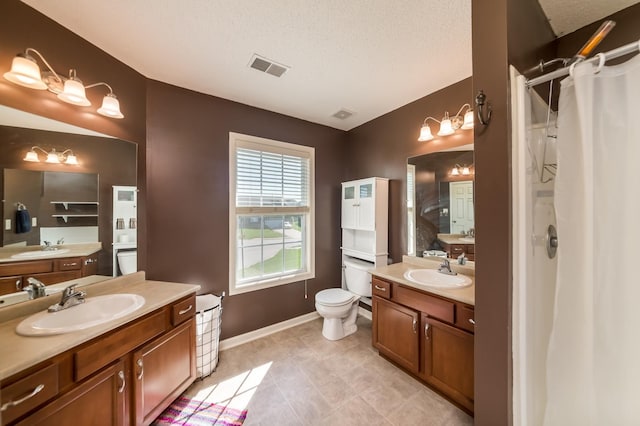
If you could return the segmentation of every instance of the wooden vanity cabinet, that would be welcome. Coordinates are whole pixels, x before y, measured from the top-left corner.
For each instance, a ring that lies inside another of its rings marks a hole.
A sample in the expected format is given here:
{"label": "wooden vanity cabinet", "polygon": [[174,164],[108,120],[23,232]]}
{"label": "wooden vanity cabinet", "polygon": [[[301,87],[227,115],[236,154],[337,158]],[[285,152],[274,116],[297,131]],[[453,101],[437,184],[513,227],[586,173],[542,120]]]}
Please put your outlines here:
{"label": "wooden vanity cabinet", "polygon": [[[472,414],[474,401],[474,333],[473,306],[438,296],[373,276],[372,281],[372,343],[382,356],[386,357],[446,396]],[[376,287],[385,289],[376,291]]]}
{"label": "wooden vanity cabinet", "polygon": [[464,252],[466,258],[471,261],[475,261],[475,244],[451,244],[438,240],[442,246],[443,250],[447,253],[447,257],[455,259]]}
{"label": "wooden vanity cabinet", "polygon": [[144,316],[5,380],[1,384],[2,403],[18,399],[32,392],[40,384],[45,384],[44,388],[34,396],[2,413],[2,425],[68,425],[73,424],[148,425],[176,398],[189,387],[196,377],[195,340],[195,293],[167,305]]}
{"label": "wooden vanity cabinet", "polygon": [[46,285],[54,284],[79,278],[86,276],[97,274],[97,253],[87,256],[62,258],[0,263],[0,295],[13,293],[21,291],[26,284],[29,277],[33,277]]}

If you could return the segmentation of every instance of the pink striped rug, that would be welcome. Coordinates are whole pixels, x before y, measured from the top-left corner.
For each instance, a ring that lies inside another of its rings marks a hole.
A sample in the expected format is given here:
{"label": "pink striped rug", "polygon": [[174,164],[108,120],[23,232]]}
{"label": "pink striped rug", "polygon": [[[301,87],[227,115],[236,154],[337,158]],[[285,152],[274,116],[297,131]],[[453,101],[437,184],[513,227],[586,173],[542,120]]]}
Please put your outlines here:
{"label": "pink striped rug", "polygon": [[243,424],[247,414],[247,410],[238,410],[223,406],[202,401],[195,400],[183,397],[179,397],[154,421],[153,425],[158,426],[172,425],[205,426],[217,425],[226,426],[239,426]]}

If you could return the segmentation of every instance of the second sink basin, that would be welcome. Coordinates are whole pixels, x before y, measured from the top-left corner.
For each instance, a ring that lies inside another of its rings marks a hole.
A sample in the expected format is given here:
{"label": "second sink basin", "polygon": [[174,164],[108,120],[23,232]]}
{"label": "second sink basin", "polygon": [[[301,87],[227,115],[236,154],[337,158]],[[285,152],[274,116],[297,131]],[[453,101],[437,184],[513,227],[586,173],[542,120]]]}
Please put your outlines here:
{"label": "second sink basin", "polygon": [[466,287],[472,284],[472,280],[468,277],[460,274],[454,275],[449,275],[441,273],[434,269],[413,269],[405,272],[404,276],[406,279],[415,283],[427,286],[441,288],[461,288]]}
{"label": "second sink basin", "polygon": [[26,336],[38,336],[60,334],[81,330],[111,321],[132,313],[144,305],[145,301],[144,297],[138,295],[125,293],[91,297],[86,299],[84,303],[56,312],[50,313],[45,311],[34,314],[22,321],[15,330],[18,334]]}

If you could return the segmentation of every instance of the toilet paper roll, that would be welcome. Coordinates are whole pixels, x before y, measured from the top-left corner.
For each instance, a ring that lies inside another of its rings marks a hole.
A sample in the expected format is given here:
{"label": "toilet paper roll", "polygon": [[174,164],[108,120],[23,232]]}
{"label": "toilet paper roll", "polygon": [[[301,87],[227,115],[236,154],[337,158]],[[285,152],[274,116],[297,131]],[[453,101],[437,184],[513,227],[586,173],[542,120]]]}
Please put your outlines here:
{"label": "toilet paper roll", "polygon": [[200,295],[196,296],[196,312],[200,312],[216,307],[220,305],[221,298],[212,294],[206,294],[204,295]]}

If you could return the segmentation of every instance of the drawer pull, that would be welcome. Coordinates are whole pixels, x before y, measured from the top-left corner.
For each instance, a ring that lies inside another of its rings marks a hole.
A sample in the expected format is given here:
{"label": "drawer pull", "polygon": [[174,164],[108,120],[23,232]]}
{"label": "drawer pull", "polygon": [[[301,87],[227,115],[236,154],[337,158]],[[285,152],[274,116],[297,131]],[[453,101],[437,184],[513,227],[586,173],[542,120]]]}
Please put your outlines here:
{"label": "drawer pull", "polygon": [[73,263],[64,263],[63,265],[64,267],[77,266],[77,263],[75,262],[71,262]]}
{"label": "drawer pull", "polygon": [[87,265],[97,262],[97,259],[95,259],[89,258],[84,261],[84,264]]}
{"label": "drawer pull", "polygon": [[425,337],[428,341],[429,337],[429,324],[427,324],[429,323],[425,324]]}
{"label": "drawer pull", "polygon": [[379,285],[374,285],[375,289],[379,290],[380,291],[384,291],[382,292],[386,291],[386,288],[382,287],[377,286]]}
{"label": "drawer pull", "polygon": [[137,361],[137,365],[139,368],[139,374],[137,375],[137,379],[140,380],[143,378],[144,374],[143,362],[142,359],[138,359]]}
{"label": "drawer pull", "polygon": [[122,370],[118,372],[118,377],[121,381],[121,385],[119,389],[118,390],[119,393],[123,393],[126,385],[125,375],[123,371]]}
{"label": "drawer pull", "polygon": [[182,315],[190,311],[193,307],[193,305],[189,305],[189,307],[185,309],[178,312],[179,315]]}
{"label": "drawer pull", "polygon": [[16,406],[28,400],[36,395],[44,389],[45,385],[43,384],[39,384],[32,392],[25,396],[15,401],[10,401],[4,404],[0,407],[0,412],[5,411],[9,408]]}
{"label": "drawer pull", "polygon": [[17,279],[15,285],[16,283],[16,289],[17,291],[21,291],[22,290],[21,285],[21,279]]}
{"label": "drawer pull", "polygon": [[413,320],[413,324],[412,325],[414,334],[417,333],[417,319],[414,318]]}
{"label": "drawer pull", "polygon": [[470,324],[475,325],[475,323],[474,319],[470,319],[472,318],[468,319],[469,323],[472,323]]}

